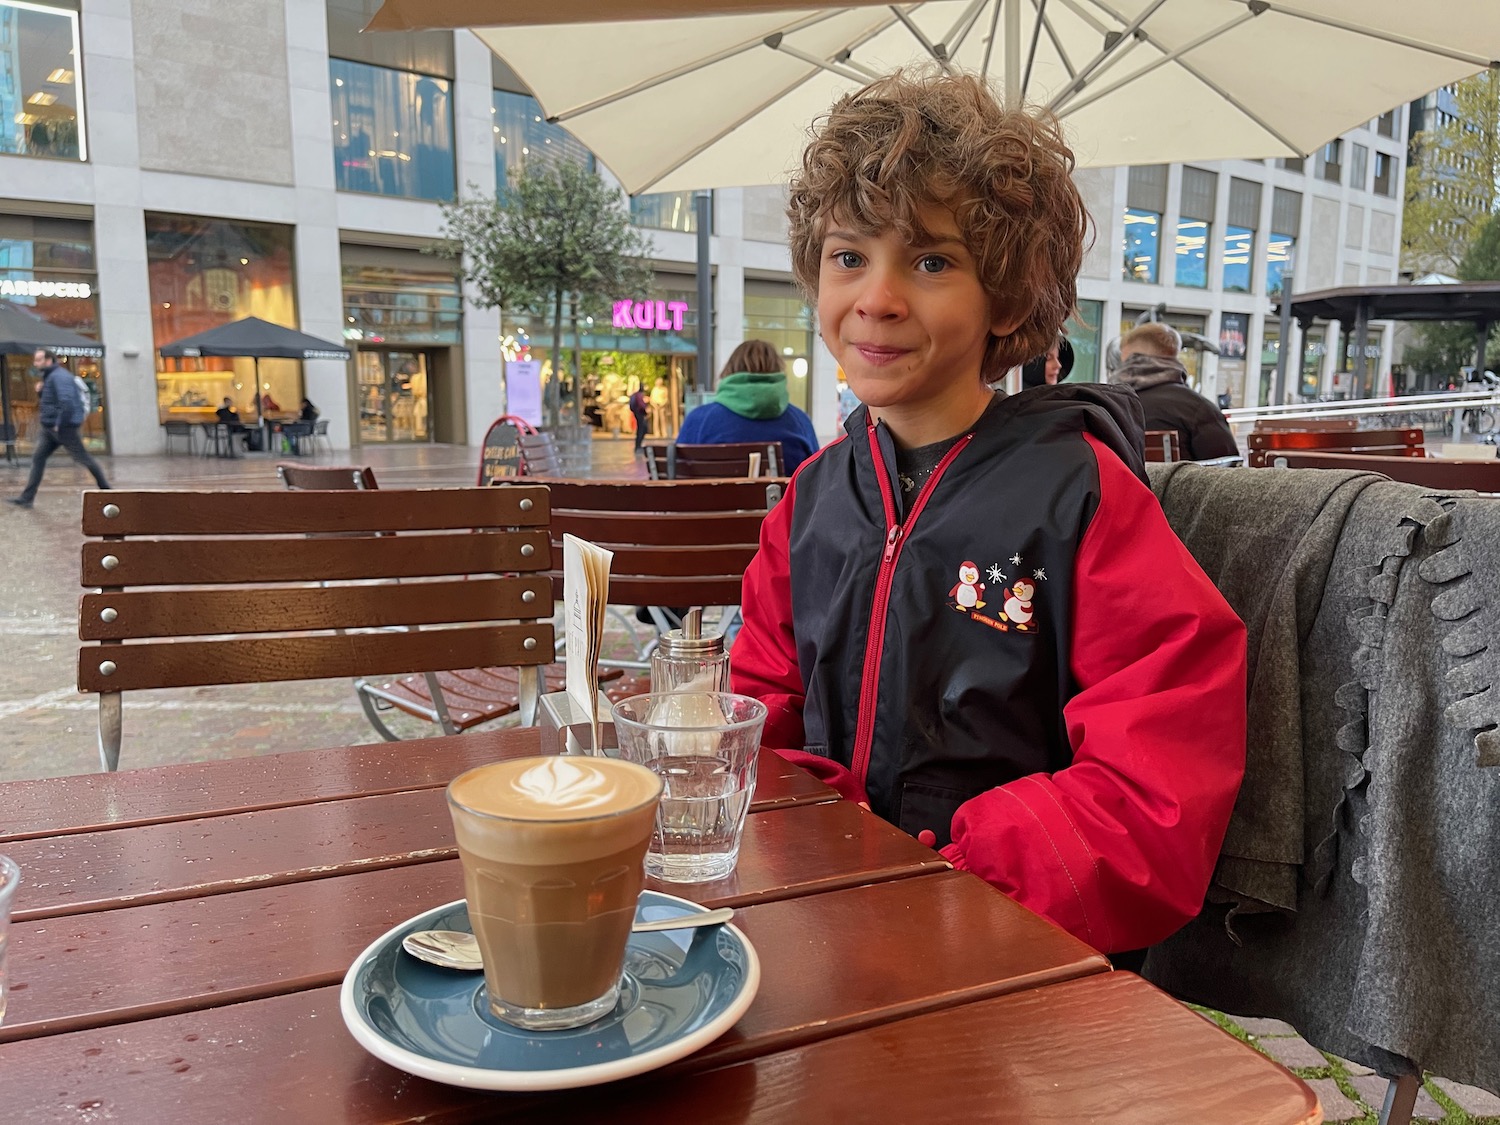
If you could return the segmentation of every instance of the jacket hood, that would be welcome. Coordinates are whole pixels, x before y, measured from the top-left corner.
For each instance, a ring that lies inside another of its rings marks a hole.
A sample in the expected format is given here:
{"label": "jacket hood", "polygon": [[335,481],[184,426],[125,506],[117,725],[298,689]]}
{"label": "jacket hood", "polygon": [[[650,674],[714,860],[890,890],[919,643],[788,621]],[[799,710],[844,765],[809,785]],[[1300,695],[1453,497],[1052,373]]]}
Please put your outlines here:
{"label": "jacket hood", "polygon": [[[996,391],[996,398],[1006,400],[989,412],[1006,411],[1014,419],[1057,411],[1078,413],[1082,429],[1107,444],[1136,477],[1149,486],[1144,457],[1144,411],[1133,389],[1094,383],[1062,383],[1032,388],[1010,397]],[[852,437],[868,426],[869,407],[863,404],[846,419],[845,430]]]}
{"label": "jacket hood", "polygon": [[714,401],[739,415],[749,419],[763,420],[779,418],[786,410],[789,404],[786,375],[780,372],[774,373],[737,372],[727,375],[720,380]]}
{"label": "jacket hood", "polygon": [[1122,363],[1109,378],[1111,383],[1130,387],[1137,391],[1169,383],[1187,383],[1187,373],[1185,367],[1176,359],[1137,353]]}

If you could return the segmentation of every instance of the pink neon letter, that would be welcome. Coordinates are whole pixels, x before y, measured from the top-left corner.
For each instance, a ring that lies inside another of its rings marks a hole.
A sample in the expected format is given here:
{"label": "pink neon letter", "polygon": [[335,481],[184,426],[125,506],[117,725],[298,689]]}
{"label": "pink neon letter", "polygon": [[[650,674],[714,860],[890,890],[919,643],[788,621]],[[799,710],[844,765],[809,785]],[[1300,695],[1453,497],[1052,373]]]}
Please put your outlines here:
{"label": "pink neon letter", "polygon": [[688,308],[687,303],[682,301],[675,301],[667,303],[667,308],[671,310],[672,314],[672,322],[673,330],[680,332],[683,328],[683,317]]}
{"label": "pink neon letter", "polygon": [[653,304],[649,301],[634,303],[632,307],[634,326],[641,329],[651,329],[655,327]]}
{"label": "pink neon letter", "polygon": [[628,299],[613,302],[613,327],[629,329],[634,327],[631,312],[632,302]]}

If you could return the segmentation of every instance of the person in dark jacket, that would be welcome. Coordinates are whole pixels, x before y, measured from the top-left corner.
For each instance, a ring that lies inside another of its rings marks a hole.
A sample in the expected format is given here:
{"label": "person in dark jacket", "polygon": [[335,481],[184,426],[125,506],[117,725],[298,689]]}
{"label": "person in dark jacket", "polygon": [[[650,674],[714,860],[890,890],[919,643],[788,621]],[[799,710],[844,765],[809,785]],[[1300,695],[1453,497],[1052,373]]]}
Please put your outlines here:
{"label": "person in dark jacket", "polygon": [[804,411],[790,404],[782,359],[772,344],[759,340],[744,341],[733,351],[720,374],[714,401],[698,406],[686,416],[676,440],[682,444],[722,444],[746,442],[781,442],[785,460],[779,472],[789,476],[820,444],[810,418]]}
{"label": "person in dark jacket", "polygon": [[318,421],[320,413],[317,407],[312,403],[310,399],[304,397],[301,401],[299,413],[299,421],[310,423]]}
{"label": "person in dark jacket", "polygon": [[648,431],[648,421],[650,406],[649,399],[642,385],[628,398],[628,406],[635,423],[634,451],[638,454],[641,452],[644,439]]}
{"label": "person in dark jacket", "polygon": [[1097,949],[1134,951],[1164,938],[1200,912],[1245,768],[1246,630],[1168,526],[1144,478],[1139,402],[1122,388],[1073,383],[1002,397],[985,385],[1051,345],[1073,306],[1088,217],[1070,174],[1073,160],[1054,119],[1001,108],[982,81],[968,75],[917,77],[895,74],[841,99],[820,123],[791,185],[789,211],[793,271],[816,299],[820,332],[862,403],[846,424],[847,435],[807,460],[767,518],[743,587],[743,626],[732,651],[733,688],[768,705],[763,743]]}
{"label": "person in dark jacket", "polygon": [[1187,385],[1187,371],[1177,357],[1182,344],[1176,330],[1161,322],[1148,322],[1129,330],[1120,340],[1121,365],[1111,374],[1110,382],[1132,388],[1140,399],[1147,430],[1176,430],[1183,460],[1203,460],[1240,454],[1233,434],[1221,411]]}
{"label": "person in dark jacket", "polygon": [[20,496],[7,498],[10,504],[25,508],[32,507],[49,458],[59,447],[66,448],[73,459],[91,473],[100,489],[110,488],[102,470],[84,447],[79,431],[89,412],[72,373],[57,363],[56,355],[48,349],[37,349],[33,362],[42,375],[37,418],[41,427],[28,481]]}
{"label": "person in dark jacket", "polygon": [[1066,380],[1074,366],[1074,352],[1071,344],[1065,335],[1059,334],[1047,352],[1027,362],[1022,368],[1022,388],[1029,389],[1036,386],[1053,385]]}

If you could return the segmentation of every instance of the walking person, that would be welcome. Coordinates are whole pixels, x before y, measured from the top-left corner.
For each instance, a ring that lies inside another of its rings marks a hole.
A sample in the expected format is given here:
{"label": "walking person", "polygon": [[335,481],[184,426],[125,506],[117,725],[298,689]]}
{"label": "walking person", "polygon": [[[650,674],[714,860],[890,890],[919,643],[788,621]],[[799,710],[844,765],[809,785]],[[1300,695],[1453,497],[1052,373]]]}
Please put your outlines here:
{"label": "walking person", "polygon": [[648,418],[650,410],[650,404],[643,387],[638,387],[636,391],[629,397],[628,404],[629,409],[634,419],[636,428],[634,446],[634,453],[641,454],[642,444],[648,429]]}
{"label": "walking person", "polygon": [[42,373],[38,413],[41,429],[28,481],[20,497],[7,498],[9,503],[19,507],[31,508],[48,460],[58,447],[66,448],[73,459],[91,473],[100,489],[110,488],[102,470],[82,444],[80,429],[87,416],[88,410],[71,372],[59,364],[54,353],[45,349],[37,349],[33,363]]}

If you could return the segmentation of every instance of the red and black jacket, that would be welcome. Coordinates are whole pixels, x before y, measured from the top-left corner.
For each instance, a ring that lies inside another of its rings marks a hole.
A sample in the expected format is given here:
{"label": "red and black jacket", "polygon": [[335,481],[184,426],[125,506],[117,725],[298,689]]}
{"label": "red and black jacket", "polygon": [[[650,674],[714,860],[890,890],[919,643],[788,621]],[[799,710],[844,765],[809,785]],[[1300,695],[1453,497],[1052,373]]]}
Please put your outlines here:
{"label": "red and black jacket", "polygon": [[1199,912],[1244,768],[1245,629],[1169,528],[1142,476],[1139,405],[1127,391],[1090,384],[1032,389],[995,404],[947,454],[899,520],[891,436],[862,409],[849,418],[848,435],[804,464],[762,530],[760,552],[745,575],[744,627],[733,648],[734,687],[770,705],[765,740],[881,815],[1105,952],[1138,948],[1159,940]]}

